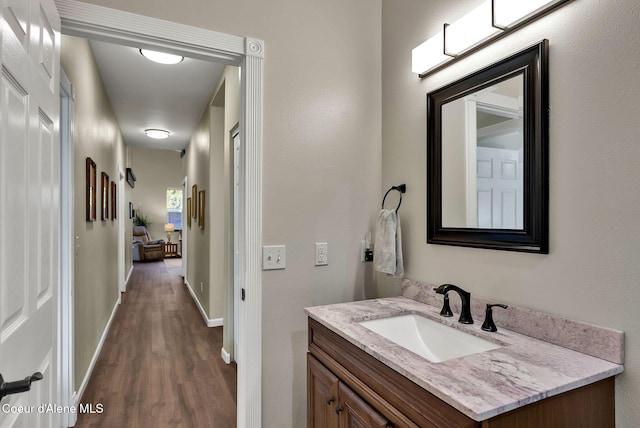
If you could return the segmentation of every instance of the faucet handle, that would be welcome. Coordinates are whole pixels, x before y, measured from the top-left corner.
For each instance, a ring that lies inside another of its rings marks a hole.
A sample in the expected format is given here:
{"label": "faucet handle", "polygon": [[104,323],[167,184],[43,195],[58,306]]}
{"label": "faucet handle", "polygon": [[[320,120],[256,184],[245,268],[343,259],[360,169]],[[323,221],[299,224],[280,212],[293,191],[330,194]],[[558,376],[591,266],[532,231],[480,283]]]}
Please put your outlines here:
{"label": "faucet handle", "polygon": [[508,309],[508,306],[503,304],[486,304],[486,314],[484,322],[481,328],[482,330],[487,331],[494,332],[498,330],[493,320],[492,309],[495,306],[500,307],[504,309]]}
{"label": "faucet handle", "polygon": [[441,316],[448,317],[452,317],[453,315],[449,302],[449,298],[448,294],[444,294],[444,301],[442,309],[440,313]]}

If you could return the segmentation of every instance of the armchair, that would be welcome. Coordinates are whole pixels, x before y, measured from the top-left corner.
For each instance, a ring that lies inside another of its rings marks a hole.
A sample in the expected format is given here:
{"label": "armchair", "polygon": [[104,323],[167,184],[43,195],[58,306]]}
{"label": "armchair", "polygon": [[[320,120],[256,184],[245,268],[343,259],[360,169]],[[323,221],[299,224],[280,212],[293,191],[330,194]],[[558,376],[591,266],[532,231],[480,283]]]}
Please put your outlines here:
{"label": "armchair", "polygon": [[142,261],[161,260],[165,258],[165,244],[163,239],[151,240],[148,230],[143,226],[133,226],[133,261]]}

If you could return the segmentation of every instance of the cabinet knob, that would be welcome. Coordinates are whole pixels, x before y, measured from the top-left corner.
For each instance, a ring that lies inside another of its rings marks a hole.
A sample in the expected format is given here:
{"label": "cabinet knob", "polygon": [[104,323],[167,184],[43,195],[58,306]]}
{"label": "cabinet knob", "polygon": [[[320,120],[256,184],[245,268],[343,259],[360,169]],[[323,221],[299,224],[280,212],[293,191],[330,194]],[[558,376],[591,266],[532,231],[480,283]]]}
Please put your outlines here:
{"label": "cabinet knob", "polygon": [[336,406],[335,410],[336,414],[338,414],[344,410],[343,408],[338,405],[339,406]]}
{"label": "cabinet knob", "polygon": [[327,405],[329,405],[333,403],[335,401],[334,398],[330,397],[327,397],[326,401]]}

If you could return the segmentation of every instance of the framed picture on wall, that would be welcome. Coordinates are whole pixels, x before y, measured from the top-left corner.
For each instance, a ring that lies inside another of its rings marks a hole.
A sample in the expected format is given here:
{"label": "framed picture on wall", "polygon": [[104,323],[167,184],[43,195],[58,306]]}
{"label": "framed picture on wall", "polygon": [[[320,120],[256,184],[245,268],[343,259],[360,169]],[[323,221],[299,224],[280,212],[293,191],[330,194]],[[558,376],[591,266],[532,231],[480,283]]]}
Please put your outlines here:
{"label": "framed picture on wall", "polygon": [[187,206],[186,204],[187,210],[187,225],[190,229],[191,228],[192,220],[192,198],[187,198]]}
{"label": "framed picture on wall", "polygon": [[126,168],[126,180],[128,184],[129,184],[131,188],[134,188],[135,186],[136,177],[132,170],[132,168]]}
{"label": "framed picture on wall", "polygon": [[134,216],[133,202],[132,204],[132,202],[129,202],[129,217],[131,220]]}
{"label": "framed picture on wall", "polygon": [[197,185],[194,184],[192,187],[192,195],[191,200],[193,205],[192,206],[192,211],[191,211],[193,218],[196,218],[198,212],[197,209],[198,208],[197,199],[198,195],[197,190]]}
{"label": "framed picture on wall", "polygon": [[198,195],[198,222],[200,229],[204,230],[205,226],[205,191],[201,190]]}
{"label": "framed picture on wall", "polygon": [[96,192],[97,188],[96,177],[96,164],[89,156],[86,159],[86,221],[92,222],[97,220],[96,219],[97,212],[96,207]]}
{"label": "framed picture on wall", "polygon": [[109,219],[109,176],[103,171],[101,174],[101,191],[102,189],[101,198],[102,202],[101,211],[101,221],[105,221]]}
{"label": "framed picture on wall", "polygon": [[111,183],[111,219],[112,221],[116,219],[117,217],[117,207],[116,203],[117,199],[117,188],[116,184],[113,180]]}

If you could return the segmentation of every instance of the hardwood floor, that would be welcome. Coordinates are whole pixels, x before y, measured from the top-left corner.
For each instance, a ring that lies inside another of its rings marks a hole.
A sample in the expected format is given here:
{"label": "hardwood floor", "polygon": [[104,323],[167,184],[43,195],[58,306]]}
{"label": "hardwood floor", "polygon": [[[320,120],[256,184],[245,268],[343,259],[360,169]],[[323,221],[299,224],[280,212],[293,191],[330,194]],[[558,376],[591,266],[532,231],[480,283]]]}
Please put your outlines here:
{"label": "hardwood floor", "polygon": [[95,412],[102,405],[103,413],[79,413],[76,427],[197,427],[230,428],[236,426],[236,365],[226,365],[219,355],[222,345],[222,327],[207,328],[180,275],[180,268],[170,267],[176,264],[160,262],[136,263],[126,292],[116,315],[81,402],[92,405]]}

